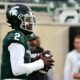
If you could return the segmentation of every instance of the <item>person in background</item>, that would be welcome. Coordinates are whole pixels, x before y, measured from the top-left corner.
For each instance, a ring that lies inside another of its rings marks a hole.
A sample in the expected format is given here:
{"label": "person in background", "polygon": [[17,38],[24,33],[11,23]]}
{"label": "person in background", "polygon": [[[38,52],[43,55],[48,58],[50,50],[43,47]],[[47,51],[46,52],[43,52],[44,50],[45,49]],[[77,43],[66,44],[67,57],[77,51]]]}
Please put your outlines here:
{"label": "person in background", "polygon": [[74,47],[74,49],[70,52],[67,54],[65,63],[64,72],[64,80],[73,80],[73,74],[75,66],[77,62],[80,62],[80,34],[76,34],[74,38],[74,43],[73,41]]}
{"label": "person in background", "polygon": [[[45,52],[45,53],[49,53],[49,50],[45,51],[41,46],[41,41],[39,37],[40,36],[36,36],[34,33],[32,34],[28,36],[27,36],[29,40],[29,43],[31,51],[31,62],[34,62],[34,58],[38,55]],[[53,77],[54,79],[53,68],[49,69],[48,71],[40,70],[34,72],[28,76],[28,79],[31,80],[54,80]]]}
{"label": "person in background", "polygon": [[39,45],[41,44],[39,36],[36,36],[33,32],[29,37],[28,35],[29,43],[32,55],[33,54],[37,53],[41,53],[45,50]]}

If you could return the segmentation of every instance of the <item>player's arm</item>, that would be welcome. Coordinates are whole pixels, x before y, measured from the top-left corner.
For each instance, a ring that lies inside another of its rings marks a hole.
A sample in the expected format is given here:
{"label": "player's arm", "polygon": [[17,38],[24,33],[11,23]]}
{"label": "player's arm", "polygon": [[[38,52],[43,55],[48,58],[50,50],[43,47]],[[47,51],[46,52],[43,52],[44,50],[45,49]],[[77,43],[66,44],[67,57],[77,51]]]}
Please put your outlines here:
{"label": "player's arm", "polygon": [[29,74],[33,72],[34,71],[44,68],[44,62],[40,59],[32,63],[24,63],[24,58],[25,50],[24,46],[18,43],[14,43],[10,44],[10,46],[8,48],[8,49],[10,53],[10,58],[12,71],[15,76],[21,75],[24,74]]}
{"label": "player's arm", "polygon": [[64,80],[71,80],[71,76],[72,68],[72,64],[70,56],[68,55],[66,58],[64,70]]}
{"label": "player's arm", "polygon": [[35,61],[31,63],[24,63],[24,58],[25,50],[24,46],[18,43],[12,43],[8,48],[8,49],[10,53],[10,58],[12,71],[15,76],[22,75],[23,74],[27,74],[27,75],[33,72],[43,68],[46,67],[50,67],[53,65],[54,59],[53,61],[51,54],[50,57],[46,57],[42,55],[41,55],[37,57],[37,61]]}

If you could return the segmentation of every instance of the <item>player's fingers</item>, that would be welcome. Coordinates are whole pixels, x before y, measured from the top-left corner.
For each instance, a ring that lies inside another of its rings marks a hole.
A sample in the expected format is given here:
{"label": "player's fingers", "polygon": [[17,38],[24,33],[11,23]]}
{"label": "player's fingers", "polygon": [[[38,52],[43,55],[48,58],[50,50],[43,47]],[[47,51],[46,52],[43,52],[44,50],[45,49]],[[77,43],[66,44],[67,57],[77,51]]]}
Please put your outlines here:
{"label": "player's fingers", "polygon": [[47,58],[52,58],[54,56],[52,55],[51,55]]}
{"label": "player's fingers", "polygon": [[54,66],[54,64],[50,62],[48,62],[47,65],[48,67],[53,66]]}
{"label": "player's fingers", "polygon": [[42,53],[43,55],[48,54],[50,55],[50,50],[47,50]]}
{"label": "player's fingers", "polygon": [[51,65],[47,65],[47,68],[50,68],[55,65],[53,64],[49,64]]}
{"label": "player's fingers", "polygon": [[51,59],[47,60],[50,62],[55,62],[55,60]]}

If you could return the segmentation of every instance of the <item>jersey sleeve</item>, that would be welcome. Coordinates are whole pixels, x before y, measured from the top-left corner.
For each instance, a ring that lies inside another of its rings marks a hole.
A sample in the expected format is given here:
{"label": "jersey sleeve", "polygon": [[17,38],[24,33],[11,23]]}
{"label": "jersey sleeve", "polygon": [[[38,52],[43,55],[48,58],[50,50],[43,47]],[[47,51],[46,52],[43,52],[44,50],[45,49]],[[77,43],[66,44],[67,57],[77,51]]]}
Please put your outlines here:
{"label": "jersey sleeve", "polygon": [[24,45],[26,41],[25,42],[26,39],[24,38],[26,38],[24,34],[18,31],[13,31],[9,32],[4,40],[4,43],[8,45],[12,43],[19,43],[23,45]]}

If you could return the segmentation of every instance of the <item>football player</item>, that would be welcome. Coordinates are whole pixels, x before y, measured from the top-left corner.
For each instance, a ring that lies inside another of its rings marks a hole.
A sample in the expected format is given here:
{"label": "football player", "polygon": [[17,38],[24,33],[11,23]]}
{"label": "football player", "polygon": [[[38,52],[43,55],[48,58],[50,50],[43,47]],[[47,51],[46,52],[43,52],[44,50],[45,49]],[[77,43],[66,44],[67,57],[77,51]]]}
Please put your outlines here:
{"label": "football player", "polygon": [[36,57],[36,61],[35,61],[31,63],[30,62],[31,58],[31,54],[26,35],[30,34],[34,31],[32,30],[35,23],[35,19],[33,14],[30,8],[26,6],[20,4],[16,4],[18,5],[15,5],[9,8],[6,13],[7,21],[11,26],[12,30],[13,31],[8,32],[3,41],[3,46],[2,57],[1,72],[1,78],[4,79],[9,79],[9,80],[13,79],[11,80],[16,79],[25,79],[27,80],[27,76],[33,72],[46,67],[51,67],[53,65],[53,61],[52,56],[47,57],[42,55],[40,55]]}

